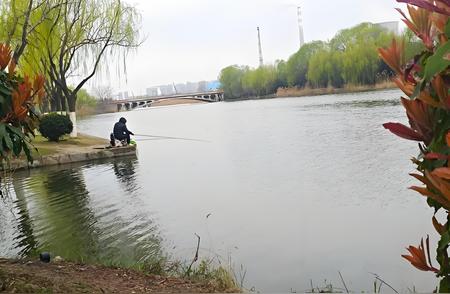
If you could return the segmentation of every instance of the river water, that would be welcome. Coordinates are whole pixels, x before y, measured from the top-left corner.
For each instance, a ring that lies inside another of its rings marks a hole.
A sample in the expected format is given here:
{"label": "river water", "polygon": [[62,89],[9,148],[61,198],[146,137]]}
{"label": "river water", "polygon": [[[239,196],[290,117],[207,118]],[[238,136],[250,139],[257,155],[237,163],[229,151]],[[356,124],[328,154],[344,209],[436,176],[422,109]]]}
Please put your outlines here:
{"label": "river water", "polygon": [[354,291],[373,291],[374,272],[399,291],[432,291],[435,283],[433,275],[416,270],[400,257],[407,245],[416,244],[429,232],[432,244],[436,244],[436,236],[430,220],[432,213],[421,196],[406,188],[416,182],[407,175],[415,168],[409,159],[417,154],[417,144],[399,139],[382,128],[381,124],[388,121],[406,122],[404,112],[398,102],[400,91],[380,91],[366,93],[190,105],[143,109],[122,113],[99,115],[79,122],[80,132],[107,138],[113,123],[121,116],[127,117],[129,129],[139,134],[183,138],[138,137],[138,156],[134,157],[17,172],[9,183],[10,196],[0,208],[0,256],[30,255],[43,250],[71,259],[127,265],[157,259],[168,254],[175,259],[190,260],[194,254],[196,245],[195,233],[201,236],[200,256],[206,258],[214,256],[226,263],[231,260],[238,277],[245,275],[244,287],[264,292],[308,291],[311,284],[321,287],[328,283],[343,288],[338,271],[342,275],[348,287]]}

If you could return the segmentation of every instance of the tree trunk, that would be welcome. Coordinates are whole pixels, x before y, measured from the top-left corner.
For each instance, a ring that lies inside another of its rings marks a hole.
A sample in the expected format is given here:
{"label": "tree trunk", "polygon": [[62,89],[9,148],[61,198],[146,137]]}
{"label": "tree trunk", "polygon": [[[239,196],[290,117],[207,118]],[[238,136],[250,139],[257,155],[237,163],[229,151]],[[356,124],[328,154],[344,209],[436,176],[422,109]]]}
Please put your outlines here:
{"label": "tree trunk", "polygon": [[59,104],[59,111],[67,113],[66,99],[64,95],[62,90],[58,87],[57,88],[57,93]]}
{"label": "tree trunk", "polygon": [[70,137],[77,137],[77,131],[76,112],[76,99],[77,97],[75,92],[75,94],[71,93],[70,96],[67,97],[68,106],[69,110],[69,117],[73,124],[73,130],[71,134],[70,133]]}
{"label": "tree trunk", "polygon": [[69,117],[72,122],[73,126],[73,129],[70,135],[70,137],[75,138],[77,137],[77,127],[76,116],[76,112],[69,112]]}
{"label": "tree trunk", "polygon": [[68,104],[69,112],[75,112],[76,110],[76,98],[77,98],[76,94],[71,93],[68,97],[67,95],[67,100]]}
{"label": "tree trunk", "polygon": [[48,97],[47,100],[44,101],[42,105],[42,113],[46,113],[50,112],[50,101]]}
{"label": "tree trunk", "polygon": [[48,100],[49,100],[50,107],[50,111],[53,112],[57,111],[58,109],[58,102],[57,95],[55,89],[52,89],[51,92],[51,94]]}

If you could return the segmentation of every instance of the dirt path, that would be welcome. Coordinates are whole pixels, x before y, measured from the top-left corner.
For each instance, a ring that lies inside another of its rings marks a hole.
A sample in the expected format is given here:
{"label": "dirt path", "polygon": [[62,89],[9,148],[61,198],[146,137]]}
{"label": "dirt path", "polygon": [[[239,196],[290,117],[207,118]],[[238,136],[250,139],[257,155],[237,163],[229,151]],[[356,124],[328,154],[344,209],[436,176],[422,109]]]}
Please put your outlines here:
{"label": "dirt path", "polygon": [[199,293],[222,292],[224,289],[217,289],[212,285],[197,283],[177,278],[165,277],[153,275],[147,275],[143,273],[127,269],[117,269],[91,265],[81,265],[67,262],[46,264],[38,261],[19,261],[4,259],[0,259],[0,292],[15,293]]}

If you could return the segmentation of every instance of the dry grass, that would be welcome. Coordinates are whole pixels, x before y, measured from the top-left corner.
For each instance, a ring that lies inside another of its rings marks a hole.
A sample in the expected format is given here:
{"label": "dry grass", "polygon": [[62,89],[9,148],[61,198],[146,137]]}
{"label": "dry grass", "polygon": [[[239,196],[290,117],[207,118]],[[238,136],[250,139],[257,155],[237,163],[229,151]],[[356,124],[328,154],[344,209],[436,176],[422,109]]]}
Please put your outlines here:
{"label": "dry grass", "polygon": [[396,86],[393,82],[389,81],[385,81],[372,85],[356,85],[348,84],[341,88],[335,88],[331,87],[323,88],[312,88],[308,86],[303,88],[292,87],[290,88],[278,88],[276,95],[278,97],[293,97],[310,96],[331,94],[335,94],[348,93],[370,91],[376,90],[391,89],[396,88]]}
{"label": "dry grass", "polygon": [[93,106],[86,106],[84,105],[77,108],[76,112],[78,117],[84,117],[97,114],[99,113],[97,109],[97,106],[91,107]]}
{"label": "dry grass", "polygon": [[[241,286],[239,286],[232,271],[231,265],[227,266],[214,264],[214,259],[204,259],[195,267],[189,272],[189,276],[183,276],[194,282],[201,283],[205,283],[214,289],[218,290],[225,293],[238,293],[242,292]],[[183,270],[184,274],[188,271]]]}

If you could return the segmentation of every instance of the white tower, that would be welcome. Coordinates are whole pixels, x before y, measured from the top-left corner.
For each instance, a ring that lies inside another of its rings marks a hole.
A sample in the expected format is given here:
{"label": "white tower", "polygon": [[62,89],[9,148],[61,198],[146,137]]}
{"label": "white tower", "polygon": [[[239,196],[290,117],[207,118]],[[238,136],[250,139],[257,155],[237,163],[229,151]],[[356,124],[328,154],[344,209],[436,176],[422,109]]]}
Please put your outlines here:
{"label": "white tower", "polygon": [[260,67],[263,66],[264,63],[263,62],[262,48],[261,44],[260,31],[259,27],[257,27],[258,39],[259,56],[259,63]]}
{"label": "white tower", "polygon": [[299,5],[297,8],[298,21],[299,33],[299,39],[300,49],[304,44],[304,37],[303,28],[302,19],[301,8]]}

